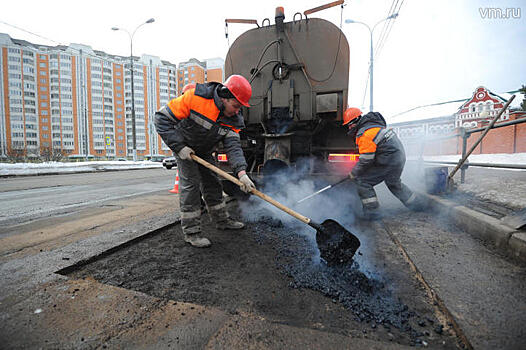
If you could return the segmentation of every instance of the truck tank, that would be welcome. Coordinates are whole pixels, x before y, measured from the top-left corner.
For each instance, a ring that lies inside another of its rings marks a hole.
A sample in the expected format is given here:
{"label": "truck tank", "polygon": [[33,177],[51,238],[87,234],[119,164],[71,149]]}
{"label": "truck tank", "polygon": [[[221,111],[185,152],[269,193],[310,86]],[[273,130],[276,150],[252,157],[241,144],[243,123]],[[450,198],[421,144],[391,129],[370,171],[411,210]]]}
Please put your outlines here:
{"label": "truck tank", "polygon": [[347,106],[349,71],[349,44],[343,32],[331,22],[317,18],[302,18],[301,13],[296,13],[292,22],[286,22],[283,7],[277,7],[274,26],[268,19],[263,20],[263,26],[249,30],[239,36],[231,46],[225,60],[225,77],[238,73],[248,79],[252,87],[251,107],[242,110],[246,126],[241,132],[241,140],[250,173],[268,174],[282,168],[299,169],[310,175],[347,172],[357,159],[354,142],[346,134],[347,128],[341,125],[343,114]]}

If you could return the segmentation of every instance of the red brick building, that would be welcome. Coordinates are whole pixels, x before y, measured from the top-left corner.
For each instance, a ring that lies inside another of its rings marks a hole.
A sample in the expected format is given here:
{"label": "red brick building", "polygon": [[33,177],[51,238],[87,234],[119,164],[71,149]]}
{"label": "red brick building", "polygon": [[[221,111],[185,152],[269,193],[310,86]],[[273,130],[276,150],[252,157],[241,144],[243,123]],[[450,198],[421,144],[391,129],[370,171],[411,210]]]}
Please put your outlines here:
{"label": "red brick building", "polygon": [[[471,98],[464,101],[458,101],[437,105],[425,107],[411,111],[412,117],[418,117],[418,114],[425,116],[424,119],[389,124],[400,137],[406,148],[409,157],[462,154],[462,137],[453,135],[460,134],[462,127],[466,130],[471,130],[487,126],[503,107],[512,94],[508,93],[499,95],[493,93],[485,87],[481,86],[475,89]],[[483,140],[474,151],[473,154],[522,153],[526,151],[526,123],[512,125],[490,130]],[[520,103],[524,100],[524,95],[515,92],[516,97],[510,106],[497,121],[496,125],[513,120],[526,118],[526,113],[520,109]],[[472,133],[468,140],[467,149],[474,144],[483,131]]]}

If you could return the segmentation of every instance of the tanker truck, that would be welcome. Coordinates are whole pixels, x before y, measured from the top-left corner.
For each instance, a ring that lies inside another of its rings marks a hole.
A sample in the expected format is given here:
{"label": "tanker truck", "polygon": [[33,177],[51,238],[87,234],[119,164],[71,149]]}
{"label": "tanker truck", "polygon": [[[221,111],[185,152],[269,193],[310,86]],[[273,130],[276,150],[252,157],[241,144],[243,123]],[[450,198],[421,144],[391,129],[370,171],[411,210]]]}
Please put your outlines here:
{"label": "tanker truck", "polygon": [[[256,20],[226,19],[226,27],[230,23],[253,23],[258,26],[243,33],[230,46],[225,61],[225,77],[238,73],[248,79],[252,87],[251,107],[242,109],[246,127],[240,132],[242,146],[248,165],[248,171],[254,175],[267,175],[283,169],[303,171],[306,175],[328,175],[348,172],[358,159],[356,147],[353,140],[347,136],[347,128],[342,125],[342,117],[347,106],[349,71],[349,44],[343,32],[334,24],[324,19],[307,17],[316,10],[341,5],[341,0],[318,8],[295,14],[292,21],[286,22],[283,7],[276,8],[274,25],[267,17],[258,25]],[[217,155],[219,166],[227,168],[227,158],[220,146]]]}

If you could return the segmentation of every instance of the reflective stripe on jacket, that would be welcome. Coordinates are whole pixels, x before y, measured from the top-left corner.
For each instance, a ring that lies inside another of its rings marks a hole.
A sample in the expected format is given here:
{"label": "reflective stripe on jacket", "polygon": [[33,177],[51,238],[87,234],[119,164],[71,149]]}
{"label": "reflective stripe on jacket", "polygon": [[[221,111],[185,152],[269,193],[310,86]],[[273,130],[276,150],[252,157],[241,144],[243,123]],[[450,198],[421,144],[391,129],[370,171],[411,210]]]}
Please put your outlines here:
{"label": "reflective stripe on jacket", "polygon": [[386,129],[385,121],[378,112],[371,112],[362,117],[357,126],[358,130],[356,137],[356,143],[358,147],[360,156],[358,162],[352,170],[352,174],[357,177],[365,173],[367,169],[374,165],[391,165],[395,166],[405,162],[405,153],[402,145],[395,132],[391,129]]}
{"label": "reflective stripe on jacket", "polygon": [[239,113],[231,117],[224,116],[221,111],[222,103],[217,93],[217,88],[222,85],[218,83],[209,83],[205,84],[197,84],[196,88],[186,91],[183,95],[169,101],[167,105],[156,113],[155,121],[156,129],[167,146],[173,151],[177,153],[185,146],[192,148],[197,154],[210,154],[218,143],[222,141],[230,164],[235,174],[246,169],[246,163],[241,146],[239,132],[244,126],[243,116]]}

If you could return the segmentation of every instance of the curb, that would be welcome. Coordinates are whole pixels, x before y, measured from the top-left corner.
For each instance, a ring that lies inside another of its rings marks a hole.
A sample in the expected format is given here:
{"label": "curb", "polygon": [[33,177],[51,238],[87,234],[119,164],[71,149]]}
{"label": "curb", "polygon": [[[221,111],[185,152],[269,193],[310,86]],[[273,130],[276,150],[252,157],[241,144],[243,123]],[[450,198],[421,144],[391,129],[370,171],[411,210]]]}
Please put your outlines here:
{"label": "curb", "polygon": [[517,230],[504,224],[498,219],[474,210],[447,199],[434,195],[422,194],[427,197],[432,207],[448,215],[456,226],[460,227],[474,237],[482,240],[491,244],[501,251],[520,260],[526,261],[526,232]]}
{"label": "curb", "polygon": [[525,260],[526,260],[526,232],[515,232],[511,237],[508,243],[514,256],[520,259]]}

